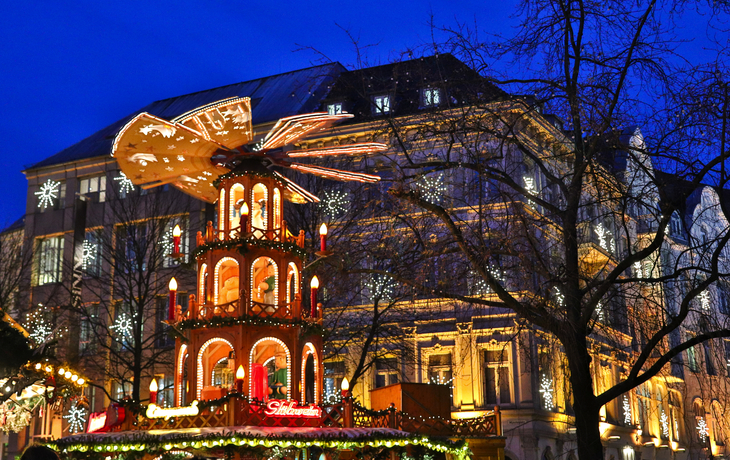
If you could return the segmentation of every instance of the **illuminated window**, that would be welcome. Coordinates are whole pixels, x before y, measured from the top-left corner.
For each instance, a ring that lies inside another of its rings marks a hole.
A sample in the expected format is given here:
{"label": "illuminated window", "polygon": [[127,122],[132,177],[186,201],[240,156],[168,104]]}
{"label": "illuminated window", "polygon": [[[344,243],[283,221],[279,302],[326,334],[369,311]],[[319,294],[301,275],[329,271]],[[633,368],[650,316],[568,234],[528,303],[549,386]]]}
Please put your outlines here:
{"label": "illuminated window", "polygon": [[174,407],[174,380],[172,375],[163,374],[154,375],[158,385],[157,405],[161,407]]}
{"label": "illuminated window", "polygon": [[[277,266],[273,259],[266,257],[259,257],[252,263],[251,270],[251,299],[253,303],[264,304],[268,306],[274,306],[278,304],[278,282],[279,278]],[[260,306],[253,305],[254,309],[261,308]],[[268,311],[272,307],[266,307]]]}
{"label": "illuminated window", "polygon": [[390,95],[379,95],[373,97],[373,115],[382,115],[390,112],[391,106]]}
{"label": "illuminated window", "polygon": [[484,350],[484,356],[485,396],[484,401],[486,405],[504,404],[508,404],[512,402],[511,394],[509,364],[509,359],[507,351],[502,349],[495,350]]}
{"label": "illuminated window", "polygon": [[132,382],[127,381],[123,382],[115,381],[113,384],[113,389],[112,393],[115,401],[121,401],[127,398],[131,398],[132,390]]}
{"label": "illuminated window", "polygon": [[40,238],[36,240],[35,254],[34,285],[41,285],[60,282],[62,279],[62,273],[64,242],[64,235],[52,237]]}
{"label": "illuminated window", "polygon": [[97,176],[80,179],[79,184],[79,193],[89,198],[93,202],[104,202],[106,197],[106,176],[104,175]]}
{"label": "illuminated window", "polygon": [[639,425],[645,435],[652,435],[652,427],[649,422],[649,420],[651,409],[651,402],[652,394],[651,385],[648,381],[636,387],[635,392],[637,396],[638,419]]}
{"label": "illuminated window", "polygon": [[337,403],[341,398],[341,385],[343,380],[346,376],[346,367],[344,361],[336,361],[332,362],[325,362],[324,367],[324,399],[325,403]]}
{"label": "illuminated window", "polygon": [[452,361],[450,352],[445,354],[438,354],[430,355],[428,359],[428,383],[441,384],[449,384],[452,380]]}
{"label": "illuminated window", "polygon": [[[688,367],[691,372],[699,372],[699,364],[697,356],[697,352],[695,346],[693,346],[686,349],[687,363]],[[687,341],[693,337],[687,333]]]}
{"label": "illuminated window", "polygon": [[259,183],[252,186],[251,207],[252,207],[250,216],[251,224],[251,230],[256,238],[262,238],[266,234],[265,232],[268,228],[268,214],[270,211],[268,208],[268,190],[264,184]]}
{"label": "illuminated window", "polygon": [[400,374],[396,358],[381,358],[375,360],[375,388],[379,388],[385,386],[398,383]]}
{"label": "illuminated window", "polygon": [[441,90],[438,88],[426,88],[421,91],[421,107],[434,107],[440,105],[441,101]]}
{"label": "illuminated window", "polygon": [[[236,183],[230,189],[230,222],[229,227],[231,230],[231,237],[235,237],[235,231],[241,226],[241,216],[243,204],[245,203],[245,191],[243,185]],[[245,229],[240,229],[241,233],[245,233]]]}
{"label": "illuminated window", "polygon": [[340,102],[336,103],[332,103],[327,105],[327,108],[328,114],[333,115],[339,114],[343,113],[343,104]]}

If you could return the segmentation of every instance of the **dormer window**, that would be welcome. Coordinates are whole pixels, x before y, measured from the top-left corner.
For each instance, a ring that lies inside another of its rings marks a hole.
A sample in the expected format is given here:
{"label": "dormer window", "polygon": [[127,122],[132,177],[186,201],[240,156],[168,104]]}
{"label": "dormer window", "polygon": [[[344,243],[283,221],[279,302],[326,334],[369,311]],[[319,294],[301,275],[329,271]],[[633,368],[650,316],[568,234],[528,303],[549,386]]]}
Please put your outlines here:
{"label": "dormer window", "polygon": [[343,105],[340,101],[336,103],[332,103],[327,105],[327,110],[329,115],[335,115],[343,113]]}
{"label": "dormer window", "polygon": [[382,115],[390,112],[391,105],[390,96],[388,95],[379,95],[373,97],[373,115]]}
{"label": "dormer window", "polygon": [[440,105],[441,101],[441,90],[438,88],[424,88],[421,92],[421,107],[434,107]]}

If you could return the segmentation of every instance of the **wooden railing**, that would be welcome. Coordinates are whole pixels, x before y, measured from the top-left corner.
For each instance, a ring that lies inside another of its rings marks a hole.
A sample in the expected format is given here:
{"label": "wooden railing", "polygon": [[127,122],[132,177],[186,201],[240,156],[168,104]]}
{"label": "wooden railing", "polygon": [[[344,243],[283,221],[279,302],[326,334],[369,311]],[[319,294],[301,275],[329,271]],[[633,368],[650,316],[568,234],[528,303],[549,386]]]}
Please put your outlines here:
{"label": "wooden railing", "polygon": [[266,405],[257,401],[251,401],[240,396],[230,395],[220,400],[204,405],[198,415],[153,419],[149,419],[140,415],[135,423],[126,424],[125,429],[138,430],[238,426],[301,427],[328,427],[351,428],[357,427],[378,428],[390,428],[418,434],[434,434],[442,436],[475,437],[489,437],[502,436],[501,415],[498,406],[481,417],[466,419],[452,419],[415,417],[392,407],[382,411],[373,411],[362,407],[350,398],[346,398],[340,403],[320,406],[322,410],[321,417],[279,417],[265,415]]}
{"label": "wooden railing", "polygon": [[228,241],[243,238],[251,238],[259,240],[264,240],[288,242],[293,243],[303,248],[305,241],[305,235],[303,230],[300,230],[299,234],[295,236],[289,232],[286,221],[282,221],[282,225],[280,228],[266,229],[258,228],[251,226],[250,229],[244,229],[240,226],[230,229],[227,231],[214,227],[212,222],[208,221],[205,232],[197,232],[196,242],[199,247],[214,241]]}

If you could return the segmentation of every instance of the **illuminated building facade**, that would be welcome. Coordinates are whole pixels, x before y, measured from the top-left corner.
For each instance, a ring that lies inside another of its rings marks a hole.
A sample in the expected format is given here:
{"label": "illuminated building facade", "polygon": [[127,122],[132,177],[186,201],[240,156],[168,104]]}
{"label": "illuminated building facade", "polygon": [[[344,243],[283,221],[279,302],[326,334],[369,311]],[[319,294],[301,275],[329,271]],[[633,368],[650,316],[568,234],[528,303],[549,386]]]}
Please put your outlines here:
{"label": "illuminated building facade", "polygon": [[[293,329],[278,337],[274,332],[287,319],[307,317],[307,290],[301,259],[272,248],[275,243],[291,242],[304,249],[303,236],[287,234],[284,224],[283,195],[294,187],[261,168],[255,176],[223,177],[219,186],[192,190],[218,206],[218,210],[162,184],[146,193],[169,196],[165,201],[181,204],[171,215],[184,215],[187,254],[196,256],[196,278],[178,287],[179,323],[200,332],[188,343],[165,343],[167,367],[146,373],[143,389],[154,375],[165,389],[170,406],[187,406],[195,399],[214,399],[225,396],[223,389],[235,384],[235,370],[245,363],[244,387],[250,396],[262,390],[252,377],[276,366],[276,356],[283,351],[288,382],[298,379],[298,385],[287,387],[285,397],[303,403],[337,397],[342,380],[352,371],[347,359],[324,360],[323,347],[314,336],[304,340]],[[416,359],[410,363],[387,357],[375,364],[351,391],[366,407],[373,407],[370,390],[400,382],[443,383],[450,388],[452,418],[457,419],[488,415],[495,405],[500,406],[506,439],[505,457],[514,460],[570,457],[574,445],[570,397],[559,361],[560,352],[550,339],[520,330],[511,312],[489,311],[464,317],[462,304],[421,297],[410,304],[420,319],[403,326]],[[424,120],[419,114],[440,110],[448,102],[468,101],[468,94],[445,90],[443,80],[468,82],[478,77],[449,55],[349,72],[335,63],[156,102],[141,110],[163,120],[184,119],[192,110],[233,97],[251,98],[251,138],[259,142],[280,118],[321,110],[333,116],[351,112],[357,116],[336,129],[317,133],[296,145],[303,152],[316,147],[322,152],[355,142],[392,141],[380,138],[380,122],[387,117],[408,119],[414,127]],[[26,236],[34,240],[38,267],[26,306],[51,303],[61,281],[69,279],[73,250],[74,198],[78,192],[90,196],[86,229],[117,224],[108,207],[128,194],[144,192],[120,175],[116,160],[110,157],[115,137],[138,112],[25,171],[29,181]],[[629,460],[642,457],[685,458],[707,454],[724,455],[727,426],[721,409],[725,404],[702,394],[709,387],[695,374],[682,369],[708,370],[714,386],[726,380],[726,356],[718,359],[699,345],[652,381],[606,406],[602,426],[608,456]],[[701,216],[718,215],[712,189],[700,189],[672,231],[677,244],[667,250],[678,251],[689,233],[727,228],[727,223],[715,218],[698,226]],[[625,356],[605,351],[600,335],[595,340],[594,370],[596,388],[603,388],[620,379],[627,369]],[[537,141],[565,141],[559,125],[551,116],[529,111],[530,129]],[[248,335],[235,326],[217,332],[206,326],[217,316],[234,322],[245,313],[255,315],[265,325]],[[596,257],[609,257],[614,229],[596,228],[590,249]],[[258,241],[269,242],[242,255],[224,245],[239,236],[241,226]],[[435,175],[422,185],[434,201],[452,189],[451,178]],[[609,328],[613,338],[631,349],[630,325],[612,324]],[[317,195],[334,210],[348,205],[335,188]],[[708,292],[708,307],[727,315],[723,292]],[[540,174],[519,172],[517,177],[529,189],[541,190]],[[123,397],[126,389],[99,375],[111,395]],[[161,122],[146,123],[162,127],[148,132],[169,139],[178,139]],[[492,86],[478,97],[499,100],[505,95]],[[361,163],[362,175],[379,169],[378,159]],[[109,401],[99,392],[91,412],[99,412]],[[68,423],[38,434],[68,434]],[[309,358],[312,372],[321,386],[306,384]],[[640,132],[632,131],[627,142],[640,141]],[[327,172],[321,167],[317,172],[331,178],[343,172]],[[140,155],[133,160],[138,165],[152,160]],[[351,89],[366,80],[365,92]],[[293,168],[312,173],[310,164]],[[158,292],[165,307],[167,291]],[[198,248],[218,248],[198,254]],[[164,159],[154,164],[166,169]],[[244,221],[244,204],[250,210]]]}

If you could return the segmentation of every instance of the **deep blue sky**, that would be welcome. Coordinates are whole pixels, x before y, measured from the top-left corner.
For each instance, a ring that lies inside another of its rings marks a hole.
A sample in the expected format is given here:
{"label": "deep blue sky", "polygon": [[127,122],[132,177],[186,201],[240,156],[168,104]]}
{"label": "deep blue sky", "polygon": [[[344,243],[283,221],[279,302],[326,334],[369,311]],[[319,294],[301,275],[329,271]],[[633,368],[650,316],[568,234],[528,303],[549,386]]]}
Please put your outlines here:
{"label": "deep blue sky", "polygon": [[77,0],[70,2],[36,0],[5,3],[0,19],[0,157],[3,161],[0,177],[4,197],[0,202],[0,228],[25,213],[26,181],[20,170],[53,154],[155,100],[296,69],[318,63],[315,52],[295,50],[307,45],[346,65],[355,63],[354,47],[342,27],[359,37],[361,45],[377,44],[367,50],[369,64],[386,63],[407,48],[422,45],[430,40],[429,18],[432,13],[437,25],[453,25],[457,21],[478,23],[481,29],[506,33],[516,0],[464,1],[374,0],[370,1],[266,2],[208,0],[204,2],[102,1]]}

